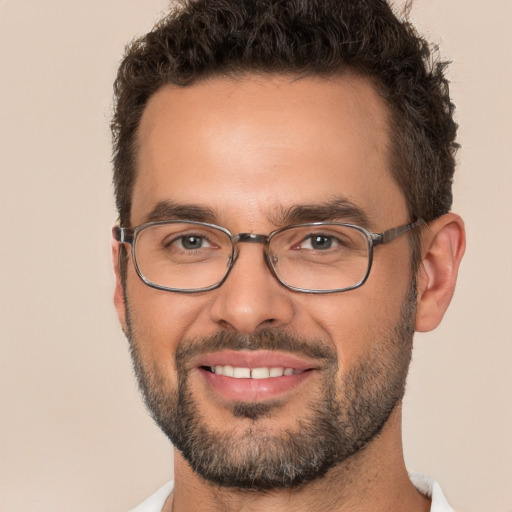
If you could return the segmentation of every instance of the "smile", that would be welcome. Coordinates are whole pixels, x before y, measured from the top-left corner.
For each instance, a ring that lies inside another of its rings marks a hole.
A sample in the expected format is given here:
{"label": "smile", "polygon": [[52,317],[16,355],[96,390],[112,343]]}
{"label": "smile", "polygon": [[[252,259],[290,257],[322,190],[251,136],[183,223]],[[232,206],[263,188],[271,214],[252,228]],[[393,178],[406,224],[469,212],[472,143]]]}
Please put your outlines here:
{"label": "smile", "polygon": [[282,367],[260,367],[256,368],[236,367],[229,365],[217,365],[208,367],[209,371],[216,374],[237,379],[264,379],[295,375],[298,374],[303,373],[304,370],[295,370],[294,368]]}
{"label": "smile", "polygon": [[223,351],[219,353],[207,354],[194,361],[194,365],[210,392],[221,397],[223,400],[249,402],[276,399],[294,391],[295,388],[311,378],[319,369],[313,361],[287,354],[265,351]]}

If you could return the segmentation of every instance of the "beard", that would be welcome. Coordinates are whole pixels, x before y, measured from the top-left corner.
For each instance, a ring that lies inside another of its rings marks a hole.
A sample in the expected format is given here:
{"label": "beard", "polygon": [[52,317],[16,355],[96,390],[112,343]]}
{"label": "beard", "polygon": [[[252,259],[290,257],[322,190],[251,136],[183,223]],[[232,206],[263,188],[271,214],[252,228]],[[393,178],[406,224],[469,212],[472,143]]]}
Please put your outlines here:
{"label": "beard", "polygon": [[[269,329],[252,334],[242,334],[224,330],[209,337],[179,341],[174,360],[179,383],[175,389],[169,389],[167,375],[155,364],[146,364],[140,350],[144,342],[134,330],[126,296],[127,314],[126,334],[129,340],[134,367],[146,405],[155,421],[195,472],[208,481],[219,486],[260,491],[295,487],[323,476],[329,470],[339,465],[361,450],[380,433],[395,408],[402,400],[412,351],[416,296],[415,285],[411,284],[396,325],[382,332],[358,363],[340,377],[337,351],[324,340],[303,338],[280,329]],[[268,428],[273,412],[283,406],[282,402],[234,402],[229,405],[234,421],[223,430],[214,428],[203,414],[190,385],[188,362],[196,355],[223,350],[278,350],[319,359],[323,364],[318,394],[304,404],[303,411],[293,427],[277,432]]]}

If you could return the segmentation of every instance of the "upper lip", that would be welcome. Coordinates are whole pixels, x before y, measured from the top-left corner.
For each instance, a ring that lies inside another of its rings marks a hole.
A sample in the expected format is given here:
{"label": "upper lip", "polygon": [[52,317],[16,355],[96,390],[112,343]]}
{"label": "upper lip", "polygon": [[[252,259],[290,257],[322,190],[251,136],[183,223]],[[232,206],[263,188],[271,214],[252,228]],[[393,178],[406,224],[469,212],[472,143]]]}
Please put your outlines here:
{"label": "upper lip", "polygon": [[191,365],[193,367],[207,367],[219,365],[230,365],[234,367],[250,368],[275,367],[292,368],[296,370],[303,371],[318,368],[318,364],[306,358],[302,358],[293,354],[276,351],[263,350],[259,351],[246,351],[224,350],[222,351],[203,354],[194,359]]}

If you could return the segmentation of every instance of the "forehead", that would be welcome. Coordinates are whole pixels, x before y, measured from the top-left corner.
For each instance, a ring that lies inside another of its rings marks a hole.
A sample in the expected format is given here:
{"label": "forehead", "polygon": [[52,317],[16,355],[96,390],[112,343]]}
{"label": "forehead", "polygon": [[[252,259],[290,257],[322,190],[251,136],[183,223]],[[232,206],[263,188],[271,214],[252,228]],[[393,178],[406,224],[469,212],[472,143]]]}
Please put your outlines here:
{"label": "forehead", "polygon": [[256,224],[258,216],[271,216],[273,211],[301,204],[312,205],[344,198],[359,206],[370,218],[389,214],[392,218],[405,203],[403,195],[391,176],[388,164],[389,135],[386,106],[369,81],[353,74],[329,78],[295,78],[287,76],[248,76],[238,79],[219,77],[186,87],[164,86],[150,99],[142,117],[138,135],[137,175],[133,192],[132,223],[141,223],[157,204],[165,201],[207,207],[219,218],[211,219],[224,224],[234,217]]}

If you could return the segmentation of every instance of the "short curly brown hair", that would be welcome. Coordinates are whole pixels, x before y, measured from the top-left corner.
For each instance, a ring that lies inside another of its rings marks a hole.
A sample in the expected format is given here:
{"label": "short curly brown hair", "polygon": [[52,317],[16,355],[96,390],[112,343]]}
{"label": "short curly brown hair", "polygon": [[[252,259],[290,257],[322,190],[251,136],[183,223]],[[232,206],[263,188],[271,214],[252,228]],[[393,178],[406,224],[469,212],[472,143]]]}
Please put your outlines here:
{"label": "short curly brown hair", "polygon": [[115,109],[112,121],[114,178],[116,201],[121,223],[128,226],[130,222],[131,198],[136,172],[137,131],[143,111],[150,97],[164,84],[186,86],[212,75],[238,75],[251,72],[258,73],[332,76],[350,70],[367,75],[385,99],[390,111],[391,148],[390,169],[404,192],[411,217],[431,220],[449,211],[452,201],[452,183],[457,145],[455,141],[457,126],[453,119],[453,105],[450,100],[447,80],[444,75],[446,63],[438,60],[436,50],[420,37],[405,16],[400,21],[385,0],[186,0],[176,7],[146,35],[132,42],[127,48],[114,85]]}

